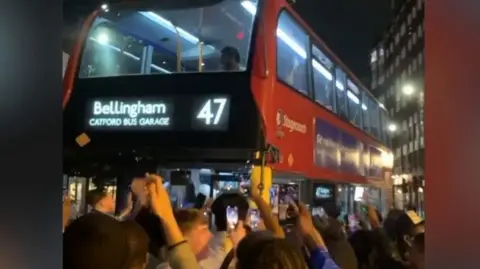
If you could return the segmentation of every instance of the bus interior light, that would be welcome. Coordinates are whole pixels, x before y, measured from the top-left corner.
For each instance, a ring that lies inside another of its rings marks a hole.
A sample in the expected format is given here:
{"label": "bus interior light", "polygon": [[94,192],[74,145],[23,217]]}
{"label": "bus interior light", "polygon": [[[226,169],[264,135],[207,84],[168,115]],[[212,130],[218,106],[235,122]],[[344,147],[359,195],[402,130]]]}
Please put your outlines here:
{"label": "bus interior light", "polygon": [[335,84],[336,84],[337,89],[341,90],[339,91],[344,91],[344,89],[345,89],[343,84],[339,81],[337,80]]}
{"label": "bus interior light", "polygon": [[333,78],[331,73],[322,65],[317,61],[314,59],[312,59],[312,66],[324,76],[327,80],[331,81]]}
{"label": "bus interior light", "polygon": [[108,34],[106,33],[100,33],[97,38],[97,40],[99,43],[103,45],[108,44],[109,40]]}
{"label": "bus interior light", "polygon": [[242,3],[241,4],[243,8],[253,16],[255,16],[257,9],[255,5],[250,1],[242,1]]}
{"label": "bus interior light", "polygon": [[360,100],[359,99],[355,94],[348,90],[347,91],[347,95],[349,99],[350,99],[357,104],[360,104]]}

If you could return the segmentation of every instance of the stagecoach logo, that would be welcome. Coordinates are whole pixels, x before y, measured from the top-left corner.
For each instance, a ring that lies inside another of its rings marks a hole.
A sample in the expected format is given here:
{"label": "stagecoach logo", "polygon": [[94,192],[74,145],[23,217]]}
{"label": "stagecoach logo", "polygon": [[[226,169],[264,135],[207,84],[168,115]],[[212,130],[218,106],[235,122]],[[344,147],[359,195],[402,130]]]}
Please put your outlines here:
{"label": "stagecoach logo", "polygon": [[282,110],[278,110],[277,112],[276,119],[277,127],[281,127],[283,124],[283,112]]}
{"label": "stagecoach logo", "polygon": [[282,129],[285,128],[289,130],[291,132],[298,132],[302,134],[304,134],[307,132],[307,128],[306,124],[303,124],[296,121],[288,117],[283,111],[279,109],[277,112],[276,116],[277,132],[277,136],[282,139],[284,135],[285,135]]}

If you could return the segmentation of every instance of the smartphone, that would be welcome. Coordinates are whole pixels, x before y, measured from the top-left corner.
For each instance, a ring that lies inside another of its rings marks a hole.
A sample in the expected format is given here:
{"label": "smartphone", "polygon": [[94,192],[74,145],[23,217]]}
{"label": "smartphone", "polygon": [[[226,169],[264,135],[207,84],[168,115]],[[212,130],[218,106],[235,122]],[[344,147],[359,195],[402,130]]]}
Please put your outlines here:
{"label": "smartphone", "polygon": [[227,224],[229,229],[234,229],[238,223],[238,208],[236,207],[231,206],[227,206],[226,211],[227,220]]}
{"label": "smartphone", "polygon": [[260,213],[258,209],[250,209],[249,211],[250,225],[252,229],[256,229],[258,226],[260,222]]}
{"label": "smartphone", "polygon": [[196,198],[194,206],[194,208],[199,209],[203,208],[204,205],[207,197],[202,193],[199,193]]}

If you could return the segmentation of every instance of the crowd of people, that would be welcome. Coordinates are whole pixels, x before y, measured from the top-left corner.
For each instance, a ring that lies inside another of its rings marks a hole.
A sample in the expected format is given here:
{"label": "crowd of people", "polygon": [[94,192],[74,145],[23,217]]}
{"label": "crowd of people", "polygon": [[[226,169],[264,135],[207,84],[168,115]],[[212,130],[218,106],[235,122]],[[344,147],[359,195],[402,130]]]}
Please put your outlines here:
{"label": "crowd of people", "polygon": [[[353,232],[344,226],[335,210],[322,217],[312,216],[304,204],[292,201],[290,221],[287,225],[281,224],[272,212],[270,205],[261,197],[260,193],[251,192],[248,198],[240,193],[223,193],[214,200],[207,200],[202,208],[188,208],[174,209],[160,176],[148,174],[132,183],[128,206],[119,214],[115,216],[113,198],[101,190],[89,191],[87,201],[92,208],[90,212],[73,220],[70,216],[69,198],[64,198],[63,211],[63,263],[65,269],[193,269],[198,268],[207,269],[369,269],[424,268],[424,223],[415,219],[412,212],[393,210],[384,219],[371,205],[366,212],[367,222]],[[260,221],[253,226],[249,215],[253,203],[260,214]],[[226,211],[228,207],[235,207],[237,218],[232,226]]]}

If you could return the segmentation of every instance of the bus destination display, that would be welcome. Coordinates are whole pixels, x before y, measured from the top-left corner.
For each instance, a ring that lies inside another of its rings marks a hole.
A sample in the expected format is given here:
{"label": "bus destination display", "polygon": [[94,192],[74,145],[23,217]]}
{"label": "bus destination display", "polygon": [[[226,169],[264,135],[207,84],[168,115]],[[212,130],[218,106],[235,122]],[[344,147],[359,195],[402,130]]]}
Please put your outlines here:
{"label": "bus destination display", "polygon": [[98,99],[90,101],[87,106],[86,117],[86,128],[94,130],[177,130],[181,131],[196,130],[217,130],[222,131],[228,129],[228,122],[230,105],[228,97],[222,97],[197,96],[190,98],[186,97],[170,98],[138,98]]}

